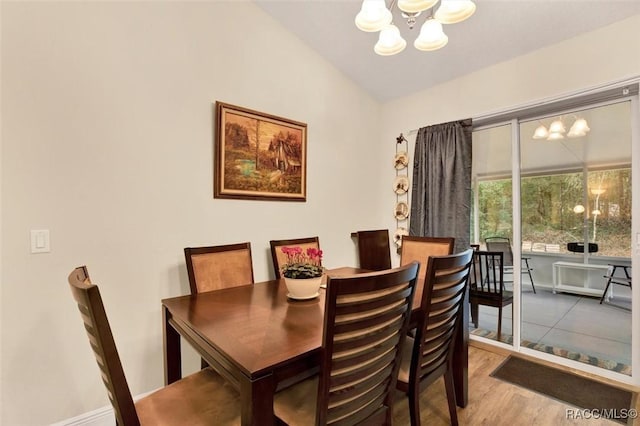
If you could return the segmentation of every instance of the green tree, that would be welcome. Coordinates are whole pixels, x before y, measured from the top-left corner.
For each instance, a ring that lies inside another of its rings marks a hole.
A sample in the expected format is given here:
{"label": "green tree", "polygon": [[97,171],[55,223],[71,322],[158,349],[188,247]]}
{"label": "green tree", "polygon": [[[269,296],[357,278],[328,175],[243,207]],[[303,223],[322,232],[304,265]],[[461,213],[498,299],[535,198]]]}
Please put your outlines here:
{"label": "green tree", "polygon": [[236,123],[226,123],[225,128],[225,134],[226,142],[227,146],[231,146],[237,149],[249,149],[249,139],[246,127],[240,125]]}

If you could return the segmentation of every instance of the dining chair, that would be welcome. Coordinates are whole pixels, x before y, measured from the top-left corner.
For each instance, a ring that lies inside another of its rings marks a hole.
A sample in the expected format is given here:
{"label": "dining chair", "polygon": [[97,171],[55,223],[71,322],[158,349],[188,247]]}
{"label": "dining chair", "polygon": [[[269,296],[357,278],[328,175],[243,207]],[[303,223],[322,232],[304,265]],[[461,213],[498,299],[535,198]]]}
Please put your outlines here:
{"label": "dining chair", "polygon": [[426,276],[422,294],[421,305],[415,339],[409,338],[403,350],[403,355],[397,383],[397,388],[408,395],[411,425],[420,425],[420,393],[440,377],[444,377],[451,424],[458,425],[452,363],[455,347],[455,337],[458,330],[462,325],[463,311],[465,307],[465,296],[474,250],[470,249],[460,253],[444,256],[432,256],[427,260]]}
{"label": "dining chair", "polygon": [[305,250],[308,248],[313,248],[320,249],[319,238],[316,236],[313,237],[309,237],[293,239],[279,240],[270,240],[270,246],[273,265],[276,279],[281,279],[281,268],[286,262],[286,255],[279,249],[282,247],[293,246],[297,246]]}
{"label": "dining chair", "polygon": [[407,265],[399,268],[338,277],[329,276],[326,290],[323,332],[319,375],[277,393],[274,400],[274,411],[279,420],[291,425],[356,425],[391,425],[393,402],[400,360],[411,314],[413,298],[419,266],[418,261]]}
{"label": "dining chair", "polygon": [[81,266],[74,269],[68,277],[70,288],[78,307],[105,386],[114,411],[117,426],[153,425],[240,424],[240,397],[237,391],[219,375],[209,368],[197,372],[158,390],[134,402],[122,366],[113,337],[98,286],[92,284],[86,266]]}
{"label": "dining chair", "polygon": [[427,262],[430,256],[440,256],[452,254],[454,248],[455,238],[451,237],[431,237],[409,236],[403,236],[400,257],[400,265],[404,265],[414,261],[420,262],[421,266],[419,274],[419,280],[425,280]]}
{"label": "dining chair", "polygon": [[[244,285],[253,284],[254,280],[250,242],[243,242],[234,244],[199,247],[190,247],[184,248],[185,260],[191,292],[193,294]],[[210,365],[202,358],[200,366],[204,369]]]}
{"label": "dining chair", "polygon": [[[488,251],[503,251],[504,269],[504,273],[513,275],[513,254],[510,239],[506,237],[487,237],[485,240],[485,245]],[[521,257],[522,262],[521,267],[521,275],[528,274],[529,279],[534,293],[536,295],[536,291],[531,271],[533,270],[530,266],[529,262],[530,258],[528,257]]]}
{"label": "dining chair", "polygon": [[190,247],[184,248],[184,252],[190,287],[191,294],[228,288],[244,285],[253,284],[254,279],[250,241],[241,243],[203,247]]}
{"label": "dining chair", "polygon": [[501,337],[502,321],[502,313],[503,307],[513,303],[513,292],[505,290],[504,285],[503,258],[503,251],[492,252],[488,251],[475,251],[469,281],[469,301],[471,308],[471,318],[476,329],[479,325],[479,305],[483,305],[498,308],[498,314],[497,337],[499,341]]}
{"label": "dining chair", "polygon": [[373,271],[391,269],[391,261],[389,237],[389,233],[388,229],[382,229],[380,230],[372,230],[358,231],[351,234],[355,238],[358,254],[359,268]]}

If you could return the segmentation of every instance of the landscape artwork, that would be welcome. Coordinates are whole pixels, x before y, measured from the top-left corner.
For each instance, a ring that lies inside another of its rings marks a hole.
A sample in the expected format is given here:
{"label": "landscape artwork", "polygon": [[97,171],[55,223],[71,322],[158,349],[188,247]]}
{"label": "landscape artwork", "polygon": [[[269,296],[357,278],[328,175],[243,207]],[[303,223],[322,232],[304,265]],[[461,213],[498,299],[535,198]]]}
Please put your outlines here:
{"label": "landscape artwork", "polygon": [[214,183],[214,198],[259,199],[289,201],[306,201],[306,134],[307,124],[240,107],[221,102],[216,102],[216,119]]}

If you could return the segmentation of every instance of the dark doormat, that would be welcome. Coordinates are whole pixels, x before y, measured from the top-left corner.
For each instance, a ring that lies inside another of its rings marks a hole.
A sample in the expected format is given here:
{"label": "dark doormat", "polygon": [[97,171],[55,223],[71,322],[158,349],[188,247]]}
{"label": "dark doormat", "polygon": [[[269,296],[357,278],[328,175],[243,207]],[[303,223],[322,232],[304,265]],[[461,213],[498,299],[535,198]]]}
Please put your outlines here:
{"label": "dark doormat", "polygon": [[586,378],[578,376],[561,370],[536,363],[519,357],[509,356],[501,365],[492,372],[491,376],[511,383],[589,411],[586,415],[596,415],[625,423],[630,408],[632,395],[629,391],[624,390]]}

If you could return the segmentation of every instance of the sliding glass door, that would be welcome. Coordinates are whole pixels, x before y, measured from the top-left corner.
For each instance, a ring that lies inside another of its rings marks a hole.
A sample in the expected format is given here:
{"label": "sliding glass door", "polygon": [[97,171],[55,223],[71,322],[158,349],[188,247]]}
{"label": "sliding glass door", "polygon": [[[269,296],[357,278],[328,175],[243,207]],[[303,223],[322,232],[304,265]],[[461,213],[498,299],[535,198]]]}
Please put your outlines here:
{"label": "sliding glass door", "polygon": [[[490,339],[500,345],[510,345],[516,350],[610,377],[621,378],[632,374],[632,336],[639,333],[632,329],[632,290],[628,284],[632,276],[633,254],[638,226],[632,215],[632,193],[639,174],[632,165],[640,156],[638,133],[640,118],[637,105],[637,83],[631,96],[615,96],[596,102],[562,101],[500,116],[493,123],[476,127],[473,133],[473,210],[471,240],[481,250],[488,250],[487,237],[508,238],[513,259],[511,268],[506,260],[504,267],[505,290],[514,292],[513,303],[502,309],[502,334],[497,336],[498,310],[494,307],[480,307],[477,322],[470,324],[472,338]],[[606,288],[612,273],[619,278]]]}
{"label": "sliding glass door", "polygon": [[[512,124],[505,124],[473,132],[472,172],[474,199],[474,205],[472,221],[473,232],[470,240],[479,245],[481,250],[487,250],[485,242],[486,238],[503,237],[512,240],[513,231],[512,186]],[[510,343],[512,342],[513,328],[512,315],[513,303],[508,303],[501,310],[493,306],[479,304],[478,310],[478,318],[471,318],[471,334],[485,338]],[[508,292],[506,297],[513,293],[513,283],[510,277],[506,277],[504,292]],[[501,332],[498,338],[498,316],[501,316]]]}
{"label": "sliding glass door", "polygon": [[522,314],[520,345],[631,375],[631,292],[629,286],[611,285],[603,299],[608,274],[614,269],[609,265],[619,265],[615,272],[622,277],[631,269],[631,102],[615,103],[539,117],[520,124],[521,176],[520,181],[521,231],[523,256],[529,258],[537,290],[537,294],[527,291],[524,277],[521,296]]}

